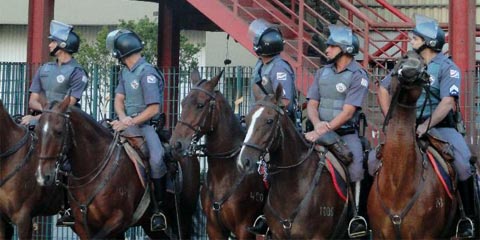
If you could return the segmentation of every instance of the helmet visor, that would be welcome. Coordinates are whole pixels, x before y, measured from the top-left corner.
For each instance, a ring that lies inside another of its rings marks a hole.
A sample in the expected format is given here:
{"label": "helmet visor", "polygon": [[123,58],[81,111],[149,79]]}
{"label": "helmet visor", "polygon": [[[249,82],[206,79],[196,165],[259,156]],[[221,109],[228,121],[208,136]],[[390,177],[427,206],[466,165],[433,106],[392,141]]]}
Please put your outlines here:
{"label": "helmet visor", "polygon": [[127,33],[131,31],[129,31],[124,29],[119,29],[117,30],[112,31],[107,35],[106,40],[106,47],[108,51],[113,52],[113,51],[115,48],[114,44],[116,37],[123,33]]}
{"label": "helmet visor", "polygon": [[433,39],[437,37],[438,28],[438,24],[436,20],[419,14],[415,14],[415,20],[416,24],[415,29],[418,33],[422,34],[426,37]]}
{"label": "helmet visor", "polygon": [[57,40],[63,41],[67,41],[69,34],[73,28],[73,26],[54,20],[52,20],[50,24],[50,34],[49,38],[51,39],[53,38]]}
{"label": "helmet visor", "polygon": [[264,32],[269,28],[273,26],[272,25],[266,21],[262,19],[256,19],[250,23],[248,32],[249,36],[249,37],[252,41],[254,46],[258,45],[261,37]]}
{"label": "helmet visor", "polygon": [[330,37],[329,39],[331,44],[329,45],[335,45],[331,43],[333,42],[339,45],[351,46],[352,44],[352,31],[350,28],[343,26],[334,25],[330,25],[329,27],[330,33]]}

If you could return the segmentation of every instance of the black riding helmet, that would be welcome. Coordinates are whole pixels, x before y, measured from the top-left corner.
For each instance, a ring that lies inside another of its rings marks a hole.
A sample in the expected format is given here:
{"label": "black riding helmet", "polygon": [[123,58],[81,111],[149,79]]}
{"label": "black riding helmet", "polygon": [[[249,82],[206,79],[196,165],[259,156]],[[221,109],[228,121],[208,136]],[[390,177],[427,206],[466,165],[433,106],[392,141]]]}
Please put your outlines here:
{"label": "black riding helmet", "polygon": [[52,20],[50,24],[50,34],[48,38],[53,41],[57,41],[57,47],[51,53],[52,56],[60,49],[70,53],[74,53],[78,52],[79,47],[80,43],[80,39],[78,35],[73,31],[73,26],[65,24],[55,20]]}
{"label": "black riding helmet", "polygon": [[435,51],[438,52],[442,51],[442,49],[445,43],[445,33],[438,25],[437,21],[431,18],[421,15],[417,14],[415,17],[416,25],[412,32],[416,35],[422,38],[425,42],[425,44],[415,51],[421,52],[425,48],[430,48]]}
{"label": "black riding helmet", "polygon": [[279,29],[262,19],[257,19],[252,22],[249,27],[249,34],[252,40],[253,45],[253,49],[257,55],[262,56],[273,56],[278,54],[282,52],[284,48],[284,40],[282,35]]}
{"label": "black riding helmet", "polygon": [[354,56],[358,54],[359,50],[359,42],[358,37],[354,34],[353,34],[351,29],[347,27],[343,26],[334,25],[330,25],[329,28],[330,32],[330,36],[327,40],[326,44],[340,47],[342,51],[342,53],[347,54]]}
{"label": "black riding helmet", "polygon": [[107,49],[111,52],[112,56],[118,59],[123,59],[121,58],[127,57],[134,53],[140,52],[144,48],[144,43],[137,34],[131,31],[123,29],[119,29],[111,32],[107,35],[106,41],[106,45]]}

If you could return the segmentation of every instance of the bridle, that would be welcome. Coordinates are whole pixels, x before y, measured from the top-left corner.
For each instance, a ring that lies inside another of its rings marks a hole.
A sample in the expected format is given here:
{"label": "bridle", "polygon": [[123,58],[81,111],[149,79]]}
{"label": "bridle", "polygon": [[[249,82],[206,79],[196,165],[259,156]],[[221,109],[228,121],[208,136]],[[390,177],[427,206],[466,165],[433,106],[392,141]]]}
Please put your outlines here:
{"label": "bridle", "polygon": [[273,175],[283,170],[299,166],[312,154],[314,149],[314,145],[312,144],[308,151],[301,160],[296,163],[290,165],[282,166],[275,165],[270,163],[270,158],[265,157],[273,150],[277,148],[284,136],[283,128],[281,126],[280,119],[285,115],[285,111],[280,107],[270,102],[264,101],[262,100],[255,103],[255,106],[261,106],[270,108],[274,110],[278,113],[274,121],[275,122],[274,131],[271,132],[271,134],[278,134],[281,136],[279,137],[275,135],[271,136],[271,139],[265,148],[257,144],[249,142],[243,142],[243,146],[252,148],[260,152],[259,160],[258,160],[257,164],[261,164],[264,162],[266,163],[267,169],[271,170],[274,169],[278,169],[278,171],[269,173],[269,175]]}
{"label": "bridle", "polygon": [[[209,133],[214,131],[214,113],[216,105],[216,98],[215,94],[199,87],[207,80],[203,80],[193,87],[191,88],[191,92],[196,91],[200,91],[208,95],[209,99],[206,102],[208,106],[208,109],[204,117],[199,125],[195,126],[180,119],[177,122],[181,124],[192,130],[194,132],[191,138],[191,141],[188,147],[184,153],[184,157],[185,156],[193,157],[192,156],[196,155],[197,151],[205,151],[204,147],[199,145],[198,143],[202,136]],[[208,119],[210,122],[209,126],[207,123]]]}
{"label": "bridle", "polygon": [[51,110],[42,110],[42,114],[46,113],[47,114],[55,114],[64,118],[64,128],[67,132],[64,134],[62,134],[61,147],[60,151],[54,156],[40,156],[38,157],[40,161],[40,162],[52,159],[54,159],[56,168],[55,173],[55,180],[57,181],[58,177],[56,176],[60,173],[65,175],[66,173],[61,170],[61,166],[67,162],[68,160],[67,154],[70,148],[71,135],[73,132],[71,127],[70,114],[68,113],[63,113]]}
{"label": "bridle", "polygon": [[[384,120],[383,129],[382,131],[385,132],[385,128],[388,124],[388,123],[392,116],[393,111],[397,106],[403,108],[414,109],[418,107],[415,105],[412,106],[403,104],[398,102],[401,90],[410,90],[420,86],[424,88],[427,93],[430,93],[428,88],[430,83],[428,74],[425,66],[419,67],[417,65],[418,73],[413,76],[406,77],[402,76],[403,70],[403,65],[399,64],[399,65],[395,67],[391,76],[392,80],[397,78],[398,83],[394,93],[391,100],[390,106]],[[428,96],[424,103],[424,107],[428,98],[429,101],[429,97]],[[407,81],[407,79],[411,79],[414,78],[413,81]],[[410,66],[410,69],[415,68]],[[407,60],[403,62],[407,62]],[[423,114],[423,108],[422,111]]]}

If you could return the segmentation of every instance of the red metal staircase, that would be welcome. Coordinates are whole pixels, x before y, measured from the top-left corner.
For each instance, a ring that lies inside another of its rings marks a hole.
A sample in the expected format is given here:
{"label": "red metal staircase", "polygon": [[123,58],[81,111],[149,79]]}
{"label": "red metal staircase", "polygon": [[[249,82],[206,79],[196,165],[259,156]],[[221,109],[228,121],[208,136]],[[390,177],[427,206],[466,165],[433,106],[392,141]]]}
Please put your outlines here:
{"label": "red metal staircase", "polygon": [[[325,42],[327,36],[316,28],[315,23],[306,20],[307,16],[311,19],[317,19],[322,24],[327,25],[331,23],[317,12],[314,7],[305,3],[305,0],[186,0],[247,49],[253,53],[251,41],[248,36],[248,27],[250,22],[259,17],[279,26],[286,41],[285,50],[282,54],[285,58],[295,69],[297,76],[302,81],[297,81],[297,86],[300,91],[305,93],[313,78],[312,74],[320,65],[320,58],[323,54],[322,50],[316,45],[312,43],[312,36],[316,35]],[[361,0],[337,0],[342,8],[336,9],[329,4],[327,0],[316,0],[316,8],[321,7],[339,15],[338,21],[349,26],[354,30],[361,40],[360,53],[356,60],[361,59],[363,65],[369,70],[371,66],[385,68],[385,62],[394,59],[406,51],[408,38],[406,31],[413,26],[412,20],[396,9],[384,0],[376,0],[390,16],[395,16],[399,21],[387,20]],[[391,34],[387,36],[386,31],[397,35],[392,39]],[[313,51],[315,56],[308,56]]]}

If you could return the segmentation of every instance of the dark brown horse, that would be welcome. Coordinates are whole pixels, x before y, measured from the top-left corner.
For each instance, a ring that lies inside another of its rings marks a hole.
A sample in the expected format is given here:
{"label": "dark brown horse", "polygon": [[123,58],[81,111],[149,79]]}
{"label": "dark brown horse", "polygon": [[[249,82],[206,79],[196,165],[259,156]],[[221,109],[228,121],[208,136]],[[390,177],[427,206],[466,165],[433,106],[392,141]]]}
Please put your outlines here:
{"label": "dark brown horse", "polygon": [[348,202],[337,193],[333,183],[333,179],[326,169],[330,162],[325,152],[320,155],[314,150],[312,145],[307,143],[280,106],[284,88],[280,84],[273,94],[265,95],[259,91],[259,87],[255,85],[254,92],[256,104],[247,117],[248,131],[238,158],[238,166],[245,171],[251,173],[255,171],[257,161],[266,161],[270,179],[270,187],[264,212],[274,239],[311,239],[342,238],[346,236]]}
{"label": "dark brown horse", "polygon": [[194,155],[199,146],[198,142],[204,135],[206,140],[204,152],[208,158],[208,169],[207,176],[201,190],[201,197],[203,209],[207,217],[207,233],[211,239],[227,239],[231,232],[239,239],[251,239],[255,237],[247,231],[246,227],[252,225],[256,217],[260,214],[264,204],[263,199],[266,191],[259,175],[242,173],[237,170],[235,159],[240,149],[244,135],[239,122],[232,109],[223,95],[215,89],[220,79],[221,74],[208,81],[201,81],[198,73],[191,76],[193,87],[182,103],[182,109],[181,118],[175,127],[171,141],[175,155],[185,156]]}
{"label": "dark brown horse", "polygon": [[90,116],[76,107],[69,107],[69,100],[68,96],[63,102],[55,104],[48,110],[44,110],[37,126],[36,130],[39,140],[39,163],[37,173],[37,182],[41,185],[49,185],[53,183],[56,177],[56,167],[65,161],[69,161],[71,165],[71,172],[68,179],[69,200],[75,219],[74,229],[81,239],[104,238],[115,239],[124,239],[124,232],[131,226],[140,225],[151,238],[166,238],[165,232],[150,232],[150,217],[153,211],[150,201],[150,196],[145,190],[136,172],[134,165],[127,155],[117,137],[118,135],[113,136],[108,129],[100,125]]}
{"label": "dark brown horse", "polygon": [[449,197],[447,191],[443,188],[426,156],[420,149],[417,143],[415,130],[416,114],[416,103],[422,92],[422,86],[428,83],[428,77],[422,77],[424,68],[423,61],[419,55],[413,52],[409,52],[404,59],[400,60],[394,73],[401,72],[403,76],[393,76],[391,88],[395,91],[392,98],[387,118],[389,123],[385,133],[385,143],[381,155],[382,164],[376,176],[368,198],[368,214],[374,238],[385,239],[403,238],[410,239],[434,239],[446,236],[446,229],[454,216],[456,209],[456,200]]}
{"label": "dark brown horse", "polygon": [[10,238],[6,232],[10,221],[17,226],[19,239],[32,239],[32,218],[36,216],[47,216],[56,214],[59,210],[63,199],[63,192],[57,186],[41,187],[36,183],[34,175],[38,164],[38,160],[35,153],[36,149],[36,136],[25,127],[19,125],[14,122],[5,109],[2,102],[0,100],[0,239]]}

